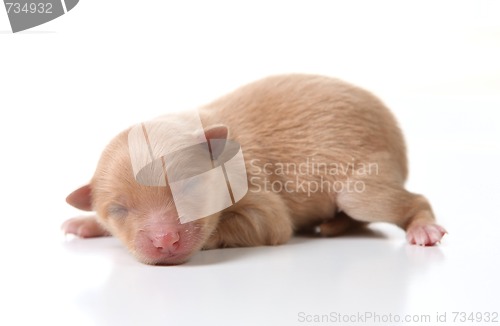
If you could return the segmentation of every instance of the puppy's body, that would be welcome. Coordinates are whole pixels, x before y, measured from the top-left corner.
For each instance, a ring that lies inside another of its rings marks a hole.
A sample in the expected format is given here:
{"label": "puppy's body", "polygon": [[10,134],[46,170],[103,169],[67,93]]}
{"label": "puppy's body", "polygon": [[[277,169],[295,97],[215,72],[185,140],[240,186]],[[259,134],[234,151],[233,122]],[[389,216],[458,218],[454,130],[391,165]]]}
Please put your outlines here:
{"label": "puppy's body", "polygon": [[[169,264],[182,263],[198,250],[230,246],[276,245],[286,242],[295,231],[318,226],[323,235],[339,234],[355,221],[364,222],[384,221],[393,223],[407,230],[408,239],[412,244],[433,245],[441,239],[445,231],[435,223],[432,210],[424,197],[407,192],[403,187],[408,171],[403,137],[392,114],[378,99],[366,91],[338,80],[319,76],[298,75],[272,77],[247,85],[200,109],[199,113],[208,139],[215,126],[228,126],[230,139],[239,143],[243,151],[248,177],[249,189],[245,197],[236,204],[221,212],[186,224],[179,224],[169,187],[143,187],[134,180],[128,150],[126,131],[117,136],[104,152],[91,183],[68,196],[68,202],[80,208],[97,210],[97,220],[105,228],[100,230],[93,219],[72,219],[64,225],[65,231],[85,236],[97,236],[109,232],[123,240],[129,249],[143,262]],[[182,116],[172,117],[172,123],[182,123]]]}

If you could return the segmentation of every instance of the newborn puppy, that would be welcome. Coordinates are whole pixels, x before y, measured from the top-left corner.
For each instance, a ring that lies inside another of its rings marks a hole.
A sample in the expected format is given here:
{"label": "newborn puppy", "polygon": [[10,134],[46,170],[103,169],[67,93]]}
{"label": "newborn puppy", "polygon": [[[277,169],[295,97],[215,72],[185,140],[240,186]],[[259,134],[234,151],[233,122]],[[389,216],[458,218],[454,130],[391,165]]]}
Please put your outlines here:
{"label": "newborn puppy", "polygon": [[[407,162],[403,137],[393,116],[381,101],[367,91],[336,79],[311,75],[286,75],[270,77],[247,85],[197,110],[204,129],[196,136],[210,141],[216,139],[231,140],[241,145],[246,169],[248,190],[243,198],[221,211],[182,224],[167,176],[164,186],[144,185],[137,181],[132,165],[129,144],[129,129],[115,137],[104,151],[91,182],[68,195],[67,202],[77,208],[96,212],[95,217],[74,218],[65,222],[62,227],[65,232],[84,237],[97,237],[111,234],[120,239],[139,261],[149,264],[181,264],[200,249],[284,244],[297,231],[317,229],[322,236],[338,235],[356,223],[377,222],[390,222],[406,230],[409,243],[428,246],[437,244],[446,232],[441,226],[437,225],[430,205],[425,197],[405,191],[404,184],[407,174]],[[181,143],[194,135],[193,130],[182,131],[188,119],[183,113],[163,117],[173,131],[168,138],[171,144]],[[206,194],[208,199],[213,190],[207,187]],[[191,198],[194,205],[204,199]]]}

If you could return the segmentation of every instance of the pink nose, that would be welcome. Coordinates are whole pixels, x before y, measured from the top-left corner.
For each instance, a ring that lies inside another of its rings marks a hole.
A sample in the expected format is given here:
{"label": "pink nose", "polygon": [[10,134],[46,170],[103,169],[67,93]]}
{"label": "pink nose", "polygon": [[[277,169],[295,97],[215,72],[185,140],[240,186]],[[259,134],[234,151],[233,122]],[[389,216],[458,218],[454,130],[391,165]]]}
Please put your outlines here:
{"label": "pink nose", "polygon": [[150,238],[153,245],[159,250],[163,252],[164,251],[173,251],[177,249],[179,245],[180,236],[178,232],[168,232],[168,233],[157,235],[152,235]]}

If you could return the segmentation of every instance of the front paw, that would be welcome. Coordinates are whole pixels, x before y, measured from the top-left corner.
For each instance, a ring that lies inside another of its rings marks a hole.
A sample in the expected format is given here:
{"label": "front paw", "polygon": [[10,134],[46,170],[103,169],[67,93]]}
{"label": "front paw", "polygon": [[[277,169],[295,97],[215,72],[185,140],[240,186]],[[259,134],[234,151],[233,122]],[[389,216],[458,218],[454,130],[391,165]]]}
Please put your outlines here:
{"label": "front paw", "polygon": [[95,217],[91,216],[86,217],[78,217],[72,218],[64,222],[61,227],[65,234],[73,234],[80,237],[85,238],[108,236],[110,235],[97,221]]}

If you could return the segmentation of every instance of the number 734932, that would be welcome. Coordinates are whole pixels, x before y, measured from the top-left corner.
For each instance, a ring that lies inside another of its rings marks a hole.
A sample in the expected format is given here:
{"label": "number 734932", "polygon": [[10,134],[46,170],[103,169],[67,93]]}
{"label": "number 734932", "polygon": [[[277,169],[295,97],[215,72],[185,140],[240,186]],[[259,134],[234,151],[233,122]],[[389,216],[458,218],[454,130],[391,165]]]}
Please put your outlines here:
{"label": "number 734932", "polygon": [[16,14],[22,13],[41,14],[52,14],[52,3],[44,3],[42,2],[38,3],[32,2],[34,3],[27,3],[23,4],[17,3],[5,3],[6,5],[7,12],[8,14],[12,12]]}

